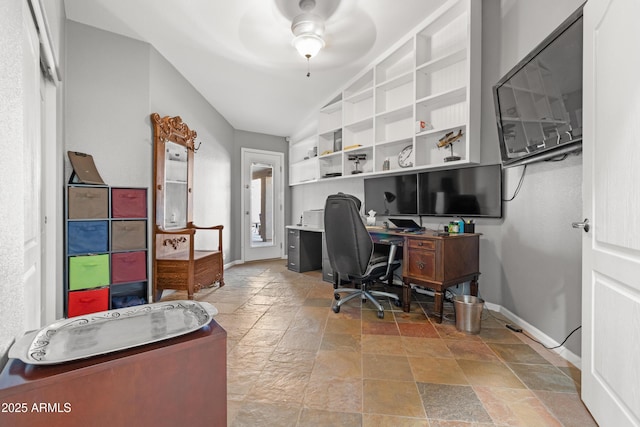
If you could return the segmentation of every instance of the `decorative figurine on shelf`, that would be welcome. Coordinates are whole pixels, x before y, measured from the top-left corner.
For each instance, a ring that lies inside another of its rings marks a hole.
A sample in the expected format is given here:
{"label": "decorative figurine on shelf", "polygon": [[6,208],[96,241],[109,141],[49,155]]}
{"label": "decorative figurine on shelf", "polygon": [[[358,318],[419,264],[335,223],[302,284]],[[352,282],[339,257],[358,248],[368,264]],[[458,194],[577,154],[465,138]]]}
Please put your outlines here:
{"label": "decorative figurine on shelf", "polygon": [[444,161],[447,162],[459,160],[462,158],[453,154],[453,143],[459,139],[463,136],[462,130],[460,129],[457,134],[454,135],[453,131],[449,132],[442,137],[437,144],[438,149],[449,146],[451,151],[451,155],[444,158]]}
{"label": "decorative figurine on shelf", "polygon": [[363,171],[358,169],[359,164],[361,159],[362,160],[366,160],[367,156],[365,153],[361,153],[363,154],[352,154],[348,155],[348,160],[353,161],[354,161],[354,164],[355,170],[350,173],[354,174],[359,174],[363,172]]}

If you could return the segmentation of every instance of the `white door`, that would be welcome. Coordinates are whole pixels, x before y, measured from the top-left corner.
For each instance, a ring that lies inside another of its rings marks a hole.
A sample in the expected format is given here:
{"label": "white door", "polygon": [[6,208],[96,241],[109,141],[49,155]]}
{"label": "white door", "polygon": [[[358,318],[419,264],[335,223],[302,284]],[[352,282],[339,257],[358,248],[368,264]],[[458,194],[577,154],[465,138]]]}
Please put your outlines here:
{"label": "white door", "polygon": [[25,330],[37,329],[41,326],[42,288],[42,265],[41,222],[43,218],[41,206],[41,124],[40,115],[41,105],[40,86],[41,80],[39,42],[34,23],[31,17],[27,3],[23,1],[23,45],[24,61],[23,66],[24,80],[24,144],[23,148],[24,196],[24,262],[23,287],[25,306],[25,313],[24,324]]}
{"label": "white door", "polygon": [[582,300],[583,322],[582,355],[582,398],[595,419],[602,426],[640,426],[640,148],[640,24],[640,0],[589,0],[584,9],[584,119],[583,196],[584,216],[590,221],[590,230],[583,234],[583,287]]}
{"label": "white door", "polygon": [[243,259],[248,261],[278,258],[283,257],[284,211],[284,182],[282,174],[283,153],[272,152],[252,149],[242,149],[242,212],[243,216],[242,225]]}

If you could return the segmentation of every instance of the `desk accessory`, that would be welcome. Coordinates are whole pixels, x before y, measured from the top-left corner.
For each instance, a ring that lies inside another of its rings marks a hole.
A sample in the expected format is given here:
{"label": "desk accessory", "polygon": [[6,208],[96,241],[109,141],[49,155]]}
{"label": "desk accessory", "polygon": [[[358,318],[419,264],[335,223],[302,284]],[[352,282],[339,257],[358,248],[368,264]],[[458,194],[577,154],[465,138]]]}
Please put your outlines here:
{"label": "desk accessory", "polygon": [[451,151],[451,155],[444,158],[444,161],[447,162],[459,160],[462,158],[453,154],[453,143],[462,137],[463,133],[461,129],[454,135],[453,131],[449,132],[439,139],[437,146],[439,148],[449,147]]}
{"label": "desk accessory", "polygon": [[398,155],[398,163],[400,167],[404,168],[411,167],[413,166],[413,162],[411,160],[412,151],[413,147],[412,145],[408,145],[402,149]]}
{"label": "desk accessory", "polygon": [[363,172],[363,171],[358,169],[359,164],[361,159],[362,160],[366,160],[367,156],[364,152],[363,154],[352,154],[348,155],[348,160],[353,161],[354,161],[354,165],[355,169],[350,173],[355,174],[359,174]]}

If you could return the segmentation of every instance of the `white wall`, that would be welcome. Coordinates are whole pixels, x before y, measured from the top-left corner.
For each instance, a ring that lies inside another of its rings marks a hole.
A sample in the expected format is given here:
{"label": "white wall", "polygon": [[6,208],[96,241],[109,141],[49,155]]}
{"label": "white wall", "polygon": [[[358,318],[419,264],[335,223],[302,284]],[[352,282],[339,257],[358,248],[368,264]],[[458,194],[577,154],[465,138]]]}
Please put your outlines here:
{"label": "white wall", "polygon": [[0,244],[0,367],[3,366],[3,356],[16,336],[23,332],[25,305],[22,282],[24,232],[23,197],[23,124],[24,104],[22,99],[24,84],[22,69],[23,65],[23,25],[22,6],[26,7],[26,2],[18,0],[3,1],[0,16],[0,99],[0,130],[2,136],[0,140],[0,152],[5,153],[0,158],[0,233],[2,237]]}

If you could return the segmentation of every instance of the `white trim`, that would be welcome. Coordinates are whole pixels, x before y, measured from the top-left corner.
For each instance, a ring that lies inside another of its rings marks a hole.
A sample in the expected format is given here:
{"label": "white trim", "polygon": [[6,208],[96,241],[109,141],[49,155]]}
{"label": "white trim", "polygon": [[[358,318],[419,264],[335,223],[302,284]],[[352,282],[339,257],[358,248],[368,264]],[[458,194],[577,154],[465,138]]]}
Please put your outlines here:
{"label": "white trim", "polygon": [[245,213],[247,209],[244,190],[246,184],[245,179],[247,175],[246,164],[246,156],[248,153],[278,157],[280,164],[281,170],[276,172],[279,174],[279,186],[273,190],[279,193],[278,198],[281,204],[278,214],[274,213],[274,217],[277,217],[276,225],[274,232],[279,240],[275,242],[280,245],[280,257],[284,257],[285,253],[284,249],[286,244],[285,237],[285,176],[284,172],[285,164],[285,154],[281,152],[242,147],[241,152],[241,218],[240,222],[241,234],[241,257],[239,261],[244,264],[246,258],[245,255],[247,237],[244,222]]}
{"label": "white trim", "polygon": [[58,63],[56,59],[48,24],[43,11],[42,0],[28,0],[34,17],[42,52],[41,59],[47,72],[47,76],[51,78],[52,82],[56,85],[60,82]]}
{"label": "white trim", "polygon": [[[487,302],[485,302],[485,306],[490,310],[498,312],[520,327],[527,331],[527,333],[542,343],[547,347],[554,347],[560,344],[540,330],[505,308],[500,305]],[[579,369],[581,369],[581,357],[575,354],[563,346],[551,350],[559,355],[573,364]]]}

